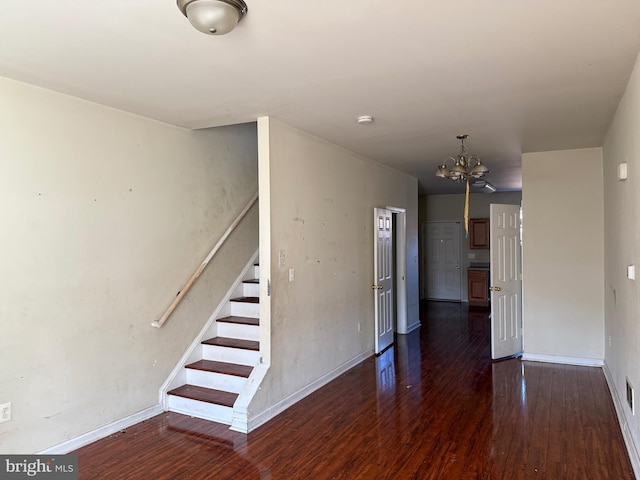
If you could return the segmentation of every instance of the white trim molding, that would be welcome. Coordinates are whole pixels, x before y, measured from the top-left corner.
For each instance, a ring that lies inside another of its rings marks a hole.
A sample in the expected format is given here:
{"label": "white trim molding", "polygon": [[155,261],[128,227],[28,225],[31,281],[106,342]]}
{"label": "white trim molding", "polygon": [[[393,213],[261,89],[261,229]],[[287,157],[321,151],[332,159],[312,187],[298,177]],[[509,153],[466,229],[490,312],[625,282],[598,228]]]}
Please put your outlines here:
{"label": "white trim molding", "polygon": [[396,290],[396,326],[395,333],[402,334],[408,334],[408,310],[406,278],[407,264],[406,256],[407,246],[406,208],[387,206],[386,209],[397,215],[396,220],[396,228],[393,233],[395,238],[393,240],[396,244],[395,252],[396,250],[395,261],[396,267],[394,283],[394,287]]}
{"label": "white trim molding", "polygon": [[141,422],[163,413],[162,405],[158,404],[146,409],[88,432],[44,450],[36,453],[41,454],[50,454],[57,455],[66,454],[94,442]]}
{"label": "white trim molding", "polygon": [[614,405],[616,413],[630,460],[636,478],[640,478],[640,457],[637,446],[635,443],[627,424],[624,413],[624,406],[622,403],[615,387],[615,383],[607,365],[604,363],[603,370],[604,374]]}
{"label": "white trim molding", "polygon": [[408,326],[406,333],[407,334],[408,334],[421,327],[421,322],[419,321],[415,323],[412,323],[414,324]]}
{"label": "white trim molding", "polygon": [[574,357],[552,355],[528,353],[524,353],[522,356],[522,360],[528,361],[574,365],[581,366],[602,367],[605,362],[601,359],[592,358]]}

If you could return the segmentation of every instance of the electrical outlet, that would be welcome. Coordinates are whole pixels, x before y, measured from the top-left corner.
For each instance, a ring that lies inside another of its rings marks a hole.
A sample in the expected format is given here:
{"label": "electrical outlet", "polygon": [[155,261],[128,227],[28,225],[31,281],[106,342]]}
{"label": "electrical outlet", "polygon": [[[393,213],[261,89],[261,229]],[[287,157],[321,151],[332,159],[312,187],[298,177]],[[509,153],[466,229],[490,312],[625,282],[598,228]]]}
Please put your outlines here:
{"label": "electrical outlet", "polygon": [[611,348],[612,344],[612,337],[610,336],[609,335],[608,340],[609,348]]}
{"label": "electrical outlet", "polygon": [[10,403],[0,404],[0,423],[2,423],[7,422],[11,420],[11,403],[9,402]]}
{"label": "electrical outlet", "polygon": [[279,267],[283,268],[286,264],[286,254],[285,250],[280,250],[279,253]]}
{"label": "electrical outlet", "polygon": [[295,270],[294,268],[290,268],[289,271],[289,282],[293,282],[295,279]]}
{"label": "electrical outlet", "polygon": [[358,321],[357,326],[358,332],[362,331],[361,330],[361,323],[359,322]]}

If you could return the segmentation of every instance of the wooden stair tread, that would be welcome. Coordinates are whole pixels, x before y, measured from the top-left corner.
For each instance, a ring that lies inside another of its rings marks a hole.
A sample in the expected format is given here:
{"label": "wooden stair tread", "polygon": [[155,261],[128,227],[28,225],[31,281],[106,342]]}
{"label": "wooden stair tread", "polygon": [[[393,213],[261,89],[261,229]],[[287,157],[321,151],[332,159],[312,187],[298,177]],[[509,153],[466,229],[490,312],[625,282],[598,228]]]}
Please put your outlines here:
{"label": "wooden stair tread", "polygon": [[248,378],[253,368],[249,366],[230,363],[205,360],[200,360],[185,366],[187,368],[209,372],[231,375],[241,377]]}
{"label": "wooden stair tread", "polygon": [[168,394],[205,402],[229,407],[233,407],[234,403],[239,394],[227,392],[191,385],[184,385],[168,392]]}
{"label": "wooden stair tread", "polygon": [[259,341],[244,340],[231,338],[221,337],[215,337],[201,342],[206,345],[218,346],[225,347],[236,348],[248,350],[259,351]]}
{"label": "wooden stair tread", "polygon": [[256,304],[259,303],[259,297],[236,297],[238,298],[233,298],[229,301],[236,302],[252,303]]}
{"label": "wooden stair tread", "polygon": [[259,284],[259,279],[251,279],[247,280],[244,280],[243,283],[254,284]]}
{"label": "wooden stair tread", "polygon": [[238,324],[255,326],[259,326],[259,318],[243,317],[233,316],[229,316],[223,318],[217,319],[217,322],[231,323]]}

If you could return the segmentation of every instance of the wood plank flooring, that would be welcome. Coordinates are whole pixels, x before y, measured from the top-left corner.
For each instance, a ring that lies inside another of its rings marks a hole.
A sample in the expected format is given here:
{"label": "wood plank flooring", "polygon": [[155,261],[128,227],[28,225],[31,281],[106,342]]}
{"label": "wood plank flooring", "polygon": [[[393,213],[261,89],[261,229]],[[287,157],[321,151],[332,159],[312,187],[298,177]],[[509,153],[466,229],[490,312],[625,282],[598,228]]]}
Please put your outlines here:
{"label": "wood plank flooring", "polygon": [[471,314],[460,304],[429,303],[421,310],[422,328],[409,335],[397,337],[395,346],[379,356],[368,359],[248,435],[231,432],[227,427],[173,413],[163,414],[79,450],[79,479],[301,479],[310,480],[339,479],[470,479],[621,480],[634,478],[602,371],[595,368],[524,362],[514,359],[491,363],[487,315]]}

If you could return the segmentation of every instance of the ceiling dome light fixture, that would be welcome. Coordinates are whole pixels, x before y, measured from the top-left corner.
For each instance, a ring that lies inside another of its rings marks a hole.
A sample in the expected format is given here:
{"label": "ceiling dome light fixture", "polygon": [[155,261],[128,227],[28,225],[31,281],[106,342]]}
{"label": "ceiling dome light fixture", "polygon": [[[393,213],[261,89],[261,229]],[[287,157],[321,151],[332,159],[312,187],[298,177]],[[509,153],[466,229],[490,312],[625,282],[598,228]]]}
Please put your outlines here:
{"label": "ceiling dome light fixture", "polygon": [[[436,176],[457,181],[467,180],[470,176],[477,179],[483,177],[490,171],[480,160],[478,156],[474,155],[468,155],[464,143],[469,135],[465,134],[455,137],[461,141],[461,146],[460,151],[456,158],[452,157],[448,157],[438,168],[436,172]],[[447,167],[446,162],[450,159],[453,163],[452,168]]]}
{"label": "ceiling dome light fixture", "polygon": [[248,9],[246,3],[242,0],[177,0],[177,5],[180,10],[188,19],[194,28],[205,34],[216,35],[223,35],[231,31],[247,13]]}

